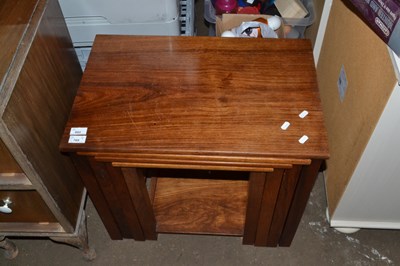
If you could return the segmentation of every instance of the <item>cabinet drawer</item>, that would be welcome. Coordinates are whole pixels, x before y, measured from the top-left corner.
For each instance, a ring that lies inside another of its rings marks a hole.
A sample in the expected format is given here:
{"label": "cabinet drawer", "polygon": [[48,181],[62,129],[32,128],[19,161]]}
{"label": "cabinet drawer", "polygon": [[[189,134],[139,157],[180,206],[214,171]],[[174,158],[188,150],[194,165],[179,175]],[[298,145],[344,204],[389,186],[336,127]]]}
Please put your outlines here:
{"label": "cabinet drawer", "polygon": [[0,138],[0,159],[1,157],[0,164],[0,173],[21,173],[22,171],[18,164],[7,148],[2,140]]}
{"label": "cabinet drawer", "polygon": [[56,219],[39,194],[39,193],[33,190],[23,191],[0,191],[0,206],[4,206],[4,200],[9,198],[12,203],[8,205],[12,212],[10,213],[6,213],[0,212],[0,223],[11,223],[15,222],[30,223],[46,223],[57,222]]}

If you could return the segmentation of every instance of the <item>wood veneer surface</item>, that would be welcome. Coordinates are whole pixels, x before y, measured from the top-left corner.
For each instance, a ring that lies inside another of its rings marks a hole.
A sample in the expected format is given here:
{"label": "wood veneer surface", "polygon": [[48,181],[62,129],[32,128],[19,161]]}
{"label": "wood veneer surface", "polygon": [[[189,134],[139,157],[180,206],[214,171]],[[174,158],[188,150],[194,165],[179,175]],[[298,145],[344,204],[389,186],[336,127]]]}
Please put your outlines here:
{"label": "wood veneer surface", "polygon": [[[57,222],[54,216],[46,205],[44,201],[36,191],[12,191],[2,190],[0,193],[0,198],[2,199],[11,198],[13,203],[9,206],[12,210],[12,215],[0,213],[1,223],[13,222],[34,223],[46,223]],[[2,200],[0,203],[3,204]]]}
{"label": "wood veneer surface", "polygon": [[8,37],[10,42],[3,47],[18,45],[15,49],[7,50],[15,54],[4,56],[8,61],[1,62],[2,65],[8,62],[7,71],[1,90],[0,113],[0,129],[1,137],[8,146],[9,152],[18,160],[21,168],[29,178],[36,190],[41,192],[44,200],[60,221],[66,231],[73,232],[80,210],[84,188],[79,176],[71,161],[67,156],[60,153],[58,146],[82,73],[71,43],[65,22],[57,0],[38,0],[34,1],[24,0],[18,0],[13,3],[6,1],[0,3],[1,24],[0,28],[5,35],[0,37],[0,41],[6,41]]}
{"label": "wood veneer surface", "polygon": [[[324,158],[328,156],[327,138],[323,118],[310,42],[306,40],[227,39],[204,37],[185,37],[97,36],[88,64],[60,145],[63,151],[93,152],[98,155],[105,152],[118,153],[139,153],[164,154],[241,156],[258,157]],[[88,127],[86,144],[67,144],[71,127]],[[291,123],[289,130],[283,131],[280,127],[286,120]],[[305,134],[310,139],[303,145],[297,141]],[[303,120],[298,115],[305,109],[310,114]]]}
{"label": "wood veneer surface", "polygon": [[0,3],[0,74],[0,85],[9,69],[9,67],[14,58],[15,53],[21,41],[23,34],[28,26],[32,13],[38,2],[37,0],[2,0]]}
{"label": "wood veneer surface", "polygon": [[0,138],[0,154],[1,158],[0,163],[0,173],[21,173],[22,171],[18,164],[13,157],[7,148],[2,140]]}
{"label": "wood veneer surface", "polygon": [[[157,222],[157,232],[180,233],[214,234],[237,235],[242,235],[244,228],[245,214],[247,199],[247,181],[241,180],[222,180],[179,178],[158,178],[153,206]],[[228,198],[226,195],[232,195]]]}

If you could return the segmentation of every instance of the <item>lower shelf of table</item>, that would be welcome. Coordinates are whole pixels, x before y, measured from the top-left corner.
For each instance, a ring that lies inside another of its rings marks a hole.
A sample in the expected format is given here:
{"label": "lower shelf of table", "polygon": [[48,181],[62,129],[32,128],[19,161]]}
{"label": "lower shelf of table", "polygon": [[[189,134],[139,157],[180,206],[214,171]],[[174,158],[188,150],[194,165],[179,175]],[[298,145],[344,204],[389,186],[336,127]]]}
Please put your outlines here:
{"label": "lower shelf of table", "polygon": [[181,178],[159,177],[157,178],[152,178],[152,189],[153,207],[155,214],[157,225],[157,232],[164,233],[210,234],[239,236],[243,235],[248,194],[248,180],[242,180],[211,179],[193,178]]}

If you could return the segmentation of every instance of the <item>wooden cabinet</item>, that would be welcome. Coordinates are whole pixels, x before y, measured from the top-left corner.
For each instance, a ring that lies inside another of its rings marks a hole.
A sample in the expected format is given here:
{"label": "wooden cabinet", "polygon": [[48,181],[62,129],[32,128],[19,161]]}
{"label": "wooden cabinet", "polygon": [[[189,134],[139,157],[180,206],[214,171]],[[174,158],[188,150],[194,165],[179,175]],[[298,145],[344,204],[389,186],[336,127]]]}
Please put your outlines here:
{"label": "wooden cabinet", "polygon": [[5,236],[40,236],[49,237],[56,241],[70,242],[83,249],[88,258],[94,257],[94,252],[87,247],[87,240],[81,235],[86,235],[84,207],[86,192],[75,167],[69,157],[60,153],[58,146],[81,76],[81,70],[72,46],[70,39],[58,2],[54,0],[2,0],[0,4],[0,85],[0,207],[0,246],[5,248],[9,257],[15,256],[17,251]]}

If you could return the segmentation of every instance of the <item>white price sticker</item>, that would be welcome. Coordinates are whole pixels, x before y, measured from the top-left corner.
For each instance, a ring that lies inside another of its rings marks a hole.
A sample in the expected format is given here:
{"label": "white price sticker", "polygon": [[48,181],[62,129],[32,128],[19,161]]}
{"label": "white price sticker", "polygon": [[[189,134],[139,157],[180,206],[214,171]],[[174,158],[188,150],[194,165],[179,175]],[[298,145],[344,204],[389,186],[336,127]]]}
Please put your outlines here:
{"label": "white price sticker", "polygon": [[303,135],[299,140],[300,145],[301,144],[303,144],[308,140],[308,136],[307,135]]}
{"label": "white price sticker", "polygon": [[73,127],[72,129],[71,127],[70,134],[71,136],[76,135],[86,135],[87,133],[88,128],[86,127]]}
{"label": "white price sticker", "polygon": [[308,111],[305,110],[299,114],[299,117],[303,119],[304,118],[308,115]]}
{"label": "white price sticker", "polygon": [[290,122],[286,121],[282,124],[281,129],[283,130],[287,130],[290,125]]}
{"label": "white price sticker", "polygon": [[68,142],[69,143],[73,143],[71,144],[75,143],[79,144],[80,143],[85,143],[86,141],[86,136],[70,136]]}

